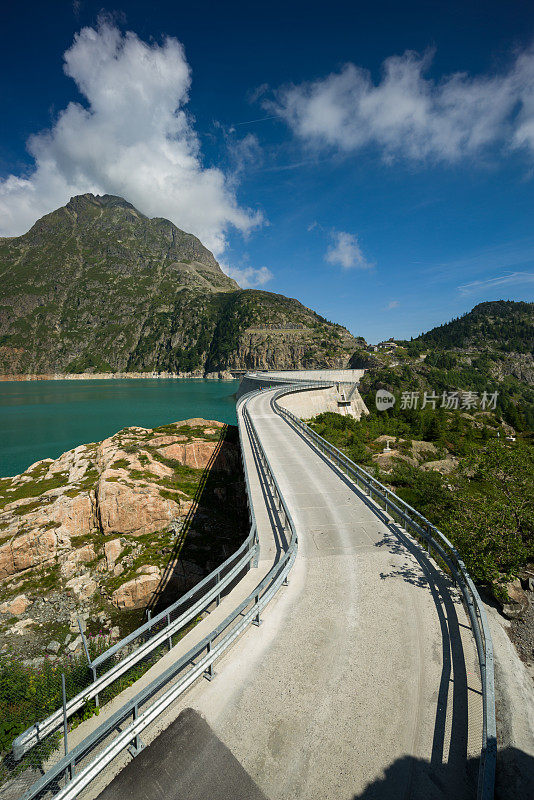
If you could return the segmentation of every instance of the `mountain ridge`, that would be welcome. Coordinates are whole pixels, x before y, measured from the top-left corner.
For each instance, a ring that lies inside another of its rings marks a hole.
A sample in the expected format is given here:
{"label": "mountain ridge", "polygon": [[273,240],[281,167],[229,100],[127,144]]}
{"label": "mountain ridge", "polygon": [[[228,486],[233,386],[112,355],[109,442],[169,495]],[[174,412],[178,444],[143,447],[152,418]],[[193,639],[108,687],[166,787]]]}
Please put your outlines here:
{"label": "mountain ridge", "polygon": [[[460,348],[471,347],[484,349],[491,343],[499,343],[500,349],[504,348],[516,352],[532,352],[534,348],[534,302],[499,300],[479,303],[466,313],[415,337],[412,341],[420,342],[427,345],[438,345],[444,348]],[[478,341],[473,338],[476,334],[480,337]]]}
{"label": "mountain ridge", "polygon": [[90,193],[74,197],[64,206],[42,217],[23,236],[0,239],[0,277],[3,281],[0,302],[0,374],[35,374],[99,372],[184,372],[198,374],[223,369],[345,366],[357,342],[344,327],[329,322],[294,299],[260,290],[243,289],[223,272],[213,255],[194,235],[184,232],[167,219],[145,217],[128,201],[112,195],[97,196]]}

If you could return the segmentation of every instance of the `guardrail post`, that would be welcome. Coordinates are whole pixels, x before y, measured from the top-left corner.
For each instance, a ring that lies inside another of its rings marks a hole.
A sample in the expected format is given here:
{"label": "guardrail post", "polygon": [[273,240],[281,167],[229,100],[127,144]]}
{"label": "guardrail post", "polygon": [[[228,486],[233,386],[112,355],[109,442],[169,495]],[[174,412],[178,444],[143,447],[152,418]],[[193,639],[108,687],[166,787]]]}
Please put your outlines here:
{"label": "guardrail post", "polygon": [[78,626],[82,640],[83,646],[90,669],[92,665],[88,649],[86,638],[83,630],[81,621],[79,616],[77,615]]}
{"label": "guardrail post", "polygon": [[[251,623],[259,627],[262,623],[262,621],[260,618],[260,611],[258,610],[255,617]],[[257,606],[259,602],[259,595],[258,593],[255,597],[254,602],[255,602],[255,606]]]}
{"label": "guardrail post", "polygon": [[[170,634],[168,638],[168,644],[169,650],[171,650],[173,646],[172,634]],[[170,625],[170,615],[168,612],[166,616],[167,627],[171,626]]]}
{"label": "guardrail post", "polygon": [[[66,688],[65,675],[63,672],[61,676],[62,692],[63,720],[64,746],[64,753],[66,757],[68,753],[68,723],[66,705]],[[65,780],[67,783],[73,778],[73,764],[71,762],[65,772]]]}
{"label": "guardrail post", "polygon": [[[215,677],[215,673],[213,670],[213,665],[214,664],[210,663],[204,672],[204,676],[209,682]],[[210,640],[207,645],[207,654],[210,655],[212,648],[212,644]]]}
{"label": "guardrail post", "polygon": [[[93,678],[93,682],[96,682],[97,678],[97,671],[96,667],[92,666],[91,667]],[[98,692],[95,696],[95,704],[96,708],[99,708],[99,696]]]}
{"label": "guardrail post", "polygon": [[[134,737],[132,744],[128,749],[133,758],[136,756],[144,749],[145,745],[140,736],[137,733]],[[132,714],[134,723],[137,720],[138,716],[138,706],[137,704],[133,706]]]}
{"label": "guardrail post", "polygon": [[259,550],[260,552],[259,538],[258,533],[256,528],[255,532],[254,541],[255,552],[253,562],[253,567],[257,569],[259,562]]}
{"label": "guardrail post", "polygon": [[[220,604],[220,597],[221,599],[220,592],[219,592],[216,598],[216,606],[217,608]],[[216,584],[217,586],[220,582],[220,572],[217,572],[216,577]]]}

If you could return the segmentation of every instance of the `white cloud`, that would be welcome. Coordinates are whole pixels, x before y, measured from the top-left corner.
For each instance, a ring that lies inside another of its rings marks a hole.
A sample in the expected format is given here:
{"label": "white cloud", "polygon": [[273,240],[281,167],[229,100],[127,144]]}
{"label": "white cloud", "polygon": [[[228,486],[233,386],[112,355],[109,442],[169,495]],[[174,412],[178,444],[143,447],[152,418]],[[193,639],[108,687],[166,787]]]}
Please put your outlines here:
{"label": "white cloud", "polygon": [[266,267],[256,269],[252,267],[241,268],[237,267],[231,267],[221,264],[224,272],[236,281],[243,288],[255,288],[264,285],[274,277],[272,272]]}
{"label": "white cloud", "polygon": [[34,171],[27,177],[12,175],[0,183],[0,217],[4,236],[22,234],[42,215],[65,203],[73,195],[87,192],[116,194],[124,197],[146,215],[168,217],[181,228],[194,233],[218,255],[225,249],[227,229],[234,227],[245,234],[260,222],[260,216],[240,207],[235,196],[235,180],[218,169],[204,167],[192,118],[186,112],[191,75],[182,45],[175,38],[167,37],[162,44],[146,44],[131,32],[123,34],[107,20],[101,20],[97,29],[85,27],[75,36],[73,44],[64,54],[64,72],[74,80],[87,105],[72,102],[60,113],[54,127],[29,138],[28,149],[35,161]]}
{"label": "white cloud", "polygon": [[399,307],[400,303],[398,300],[393,300],[389,302],[386,307],[386,310],[391,310],[395,308]]}
{"label": "white cloud", "polygon": [[360,269],[371,269],[374,265],[368,262],[362,252],[356,236],[346,232],[333,231],[331,235],[333,242],[328,249],[325,257],[328,262],[334,265],[338,265],[345,269],[357,268]]}
{"label": "white cloud", "polygon": [[331,146],[345,152],[356,151],[368,145],[378,146],[387,162],[400,156],[415,160],[433,160],[451,162],[473,155],[490,145],[501,144],[510,149],[522,147],[534,155],[534,47],[517,55],[508,68],[497,73],[472,77],[464,73],[454,73],[437,82],[424,76],[431,62],[431,53],[421,56],[411,51],[385,59],[381,81],[374,83],[368,71],[351,63],[317,81],[282,87],[276,92],[274,101],[264,101],[264,107],[281,115],[298,137],[315,146]]}
{"label": "white cloud", "polygon": [[252,165],[255,169],[262,163],[263,157],[263,152],[258,139],[255,135],[250,133],[240,138],[234,138],[235,129],[230,129],[225,137],[228,156],[232,164],[234,177],[242,174]]}
{"label": "white cloud", "polygon": [[534,273],[519,271],[487,279],[473,281],[469,283],[458,286],[458,289],[462,295],[466,295],[473,294],[497,287],[526,284],[534,283]]}

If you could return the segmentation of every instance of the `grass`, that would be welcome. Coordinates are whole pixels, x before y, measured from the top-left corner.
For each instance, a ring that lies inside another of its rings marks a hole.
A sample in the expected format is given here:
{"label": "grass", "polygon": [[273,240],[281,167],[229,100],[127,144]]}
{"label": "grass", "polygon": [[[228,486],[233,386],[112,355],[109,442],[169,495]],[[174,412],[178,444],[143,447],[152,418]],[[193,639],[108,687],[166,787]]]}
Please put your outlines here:
{"label": "grass", "polygon": [[[60,488],[68,484],[68,472],[59,472],[48,478],[39,478],[29,482],[26,482],[18,486],[12,492],[6,492],[13,482],[11,479],[3,479],[0,483],[0,509],[11,503],[21,499],[39,497],[44,493],[53,489]],[[29,513],[27,511],[22,513]]]}
{"label": "grass", "polygon": [[111,468],[114,469],[127,469],[130,463],[128,460],[123,458],[124,459],[119,459],[112,463]]}

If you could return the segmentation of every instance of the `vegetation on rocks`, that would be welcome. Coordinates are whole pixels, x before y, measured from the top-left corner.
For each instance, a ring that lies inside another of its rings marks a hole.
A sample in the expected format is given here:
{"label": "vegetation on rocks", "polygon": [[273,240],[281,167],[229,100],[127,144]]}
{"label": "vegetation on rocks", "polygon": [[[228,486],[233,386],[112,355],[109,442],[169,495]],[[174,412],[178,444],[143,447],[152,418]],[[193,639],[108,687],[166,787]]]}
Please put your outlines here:
{"label": "vegetation on rocks", "polygon": [[[40,768],[59,742],[60,734],[52,734],[15,765],[7,753],[15,736],[61,706],[61,674],[65,673],[67,698],[75,696],[93,680],[88,666],[78,625],[85,631],[91,659],[145,621],[145,608],[158,613],[236,550],[248,532],[248,519],[236,428],[216,421],[191,419],[150,429],[126,428],[103,442],[80,446],[56,459],[39,462],[21,475],[2,480],[0,520],[0,730],[0,783],[8,781],[24,770]],[[101,707],[143,675],[168,649],[165,641],[98,695]],[[99,711],[92,699],[68,722],[71,728]],[[176,643],[199,619],[195,619],[173,637]],[[125,654],[123,649],[105,663],[107,670]],[[21,516],[28,497],[33,499],[33,509]]]}
{"label": "vegetation on rocks", "polygon": [[[395,394],[399,403],[402,391],[416,391],[434,393],[440,396],[449,391],[497,392],[496,411],[501,419],[516,430],[525,432],[534,430],[534,303],[503,301],[481,303],[461,318],[438,327],[410,341],[397,341],[396,349],[368,354],[367,372],[361,386],[361,393],[371,396],[378,388],[386,388]],[[353,357],[353,361],[363,358],[357,352]]]}
{"label": "vegetation on rocks", "polygon": [[0,652],[16,651],[27,659],[42,655],[52,635],[50,625],[57,626],[58,657],[72,648],[68,633],[77,630],[76,613],[86,614],[89,629],[114,630],[115,638],[140,623],[147,604],[166,604],[195,583],[237,548],[247,532],[244,493],[236,429],[216,421],[193,419],[152,429],[127,428],[100,443],[78,447],[57,459],[40,462],[21,475],[2,480],[0,487]]}
{"label": "vegetation on rocks", "polygon": [[149,219],[120,197],[85,195],[75,197],[65,206],[40,219],[25,236],[0,239],[0,274],[3,300],[0,309],[0,373],[21,374],[139,372],[172,372],[202,374],[231,368],[345,366],[357,343],[344,327],[328,322],[296,300],[263,291],[243,290],[223,272],[213,256],[194,235],[185,233],[165,219]]}

